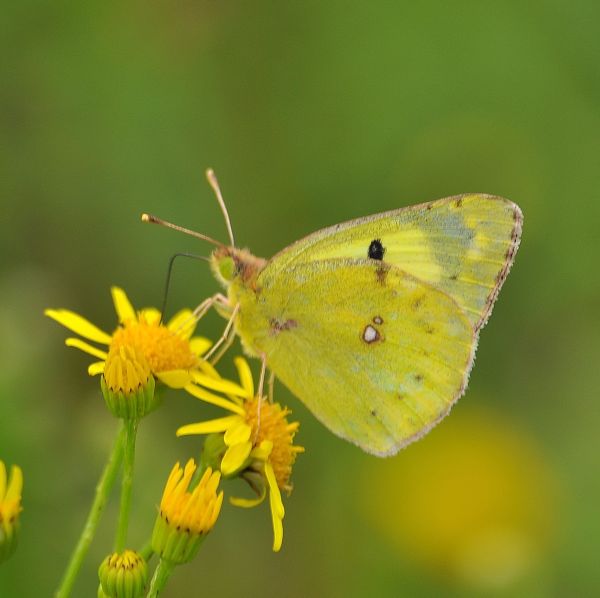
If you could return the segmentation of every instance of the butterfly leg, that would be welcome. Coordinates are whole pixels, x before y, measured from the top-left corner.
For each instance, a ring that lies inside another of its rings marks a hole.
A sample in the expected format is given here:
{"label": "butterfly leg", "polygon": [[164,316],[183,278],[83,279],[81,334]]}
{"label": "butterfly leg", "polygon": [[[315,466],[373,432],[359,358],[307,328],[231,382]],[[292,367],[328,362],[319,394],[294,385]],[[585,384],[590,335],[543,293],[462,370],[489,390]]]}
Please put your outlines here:
{"label": "butterfly leg", "polygon": [[257,396],[262,397],[263,395],[264,384],[266,369],[266,356],[263,352],[260,356],[261,360],[261,368]]}
{"label": "butterfly leg", "polygon": [[203,358],[207,360],[211,358],[219,348],[224,343],[229,339],[230,332],[233,332],[233,325],[238,312],[240,307],[238,302],[235,306],[228,321],[224,331],[222,335],[219,339],[208,352]]}
{"label": "butterfly leg", "polygon": [[219,349],[219,350],[210,361],[211,365],[215,366],[231,346],[235,338],[235,331],[233,327],[232,327],[229,332],[228,336],[226,340]]}
{"label": "butterfly leg", "polygon": [[226,297],[222,293],[218,293],[203,301],[194,309],[192,313],[192,317],[198,322],[208,311],[212,307],[217,303],[227,304],[228,302]]}
{"label": "butterfly leg", "polygon": [[262,411],[263,393],[264,383],[266,368],[266,356],[264,353],[260,355],[261,361],[261,370],[259,380],[258,390],[257,395],[258,398],[257,403],[257,423],[255,437],[255,442],[258,435],[260,429],[261,409]]}
{"label": "butterfly leg", "polygon": [[227,298],[219,292],[201,302],[193,311],[191,315],[182,322],[175,331],[178,332],[189,326],[194,319],[197,323],[215,303],[227,303]]}
{"label": "butterfly leg", "polygon": [[273,371],[270,371],[268,383],[268,395],[269,401],[272,405],[273,401],[274,393],[274,389],[275,375]]}

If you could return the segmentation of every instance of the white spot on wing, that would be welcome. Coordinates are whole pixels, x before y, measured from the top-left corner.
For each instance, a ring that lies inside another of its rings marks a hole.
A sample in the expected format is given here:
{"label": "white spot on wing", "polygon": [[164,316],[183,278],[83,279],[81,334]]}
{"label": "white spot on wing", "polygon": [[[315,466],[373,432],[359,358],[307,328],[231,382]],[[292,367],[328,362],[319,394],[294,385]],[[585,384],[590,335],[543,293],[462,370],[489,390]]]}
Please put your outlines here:
{"label": "white spot on wing", "polygon": [[375,328],[370,325],[367,325],[363,333],[363,339],[368,343],[374,342],[378,338],[379,334]]}

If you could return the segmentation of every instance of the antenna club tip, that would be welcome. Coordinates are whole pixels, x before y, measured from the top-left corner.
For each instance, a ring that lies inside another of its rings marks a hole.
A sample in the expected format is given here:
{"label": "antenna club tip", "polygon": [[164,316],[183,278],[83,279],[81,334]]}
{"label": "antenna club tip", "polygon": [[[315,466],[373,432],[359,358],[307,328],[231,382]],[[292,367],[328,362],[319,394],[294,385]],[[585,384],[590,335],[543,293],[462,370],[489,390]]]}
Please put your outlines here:
{"label": "antenna club tip", "polygon": [[150,214],[146,213],[142,213],[141,216],[141,221],[147,223],[147,222],[151,222],[152,218]]}

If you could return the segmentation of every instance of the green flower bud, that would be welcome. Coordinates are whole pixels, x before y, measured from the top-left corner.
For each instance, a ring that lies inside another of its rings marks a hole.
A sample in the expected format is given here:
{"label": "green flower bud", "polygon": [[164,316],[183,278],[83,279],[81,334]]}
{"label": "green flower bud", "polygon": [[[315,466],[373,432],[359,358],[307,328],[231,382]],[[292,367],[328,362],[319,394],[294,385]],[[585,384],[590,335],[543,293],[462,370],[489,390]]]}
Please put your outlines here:
{"label": "green flower bud", "polygon": [[131,346],[121,346],[117,349],[113,349],[109,352],[101,381],[102,392],[108,408],[116,417],[123,419],[140,419],[157,407],[159,403],[159,395],[155,391],[155,381],[147,361],[141,353]]}
{"label": "green flower bud", "polygon": [[217,493],[217,489],[220,479],[220,472],[207,469],[194,489],[190,493],[189,486],[196,468],[194,461],[190,459],[183,470],[177,462],[171,472],[162,497],[159,516],[157,517],[152,537],[152,549],[164,560],[174,564],[181,564],[189,561],[195,556],[202,542],[217,520],[223,500],[223,492]]}
{"label": "green flower bud", "polygon": [[122,553],[114,553],[106,557],[100,566],[99,571],[100,587],[98,591],[98,597],[115,598],[140,598],[144,595],[144,591],[148,580],[148,570],[146,561],[137,553],[131,550],[126,550]]}

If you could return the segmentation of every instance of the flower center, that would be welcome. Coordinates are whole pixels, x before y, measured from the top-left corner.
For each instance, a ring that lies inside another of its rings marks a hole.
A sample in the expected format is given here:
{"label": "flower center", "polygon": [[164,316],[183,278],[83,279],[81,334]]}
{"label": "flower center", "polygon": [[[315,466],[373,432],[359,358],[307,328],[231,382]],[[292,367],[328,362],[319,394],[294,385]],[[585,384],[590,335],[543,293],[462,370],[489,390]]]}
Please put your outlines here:
{"label": "flower center", "polygon": [[287,492],[291,491],[292,487],[289,481],[297,454],[303,451],[303,447],[293,445],[293,440],[299,426],[299,422],[289,423],[286,416],[292,413],[286,408],[282,409],[278,403],[270,403],[267,399],[260,400],[260,421],[258,417],[258,407],[259,399],[256,397],[245,402],[244,407],[246,411],[246,422],[252,427],[252,434],[256,439],[255,443],[258,447],[263,440],[269,440],[274,444],[268,460],[272,465],[279,488]]}
{"label": "flower center", "polygon": [[195,366],[199,360],[191,350],[189,341],[158,322],[148,323],[144,317],[140,316],[139,321],[130,320],[116,330],[112,338],[111,349],[126,345],[134,347],[142,353],[150,365],[152,372],[162,372],[181,369],[187,370]]}

